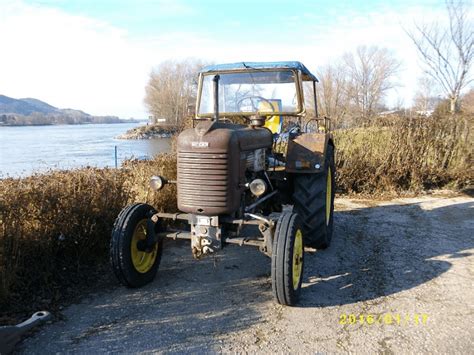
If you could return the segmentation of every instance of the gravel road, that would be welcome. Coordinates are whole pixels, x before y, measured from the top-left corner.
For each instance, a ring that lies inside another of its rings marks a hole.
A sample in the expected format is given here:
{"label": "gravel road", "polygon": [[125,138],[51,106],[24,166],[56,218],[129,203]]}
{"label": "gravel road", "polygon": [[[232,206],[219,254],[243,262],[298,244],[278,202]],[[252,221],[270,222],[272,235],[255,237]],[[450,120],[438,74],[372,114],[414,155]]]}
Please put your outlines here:
{"label": "gravel road", "polygon": [[128,289],[117,286],[109,286],[99,293],[89,295],[79,304],[72,305],[64,310],[62,319],[42,328],[17,348],[23,353],[182,352],[276,352],[437,353],[472,353],[474,338],[473,314],[474,308],[474,199],[462,196],[454,197],[427,196],[386,201],[336,199],[335,232],[332,246],[326,251],[307,252],[301,302],[299,307],[284,307],[273,303],[271,293],[270,260],[251,247],[229,246],[216,257],[194,262],[187,242],[167,242],[158,276],[153,283],[141,289]]}

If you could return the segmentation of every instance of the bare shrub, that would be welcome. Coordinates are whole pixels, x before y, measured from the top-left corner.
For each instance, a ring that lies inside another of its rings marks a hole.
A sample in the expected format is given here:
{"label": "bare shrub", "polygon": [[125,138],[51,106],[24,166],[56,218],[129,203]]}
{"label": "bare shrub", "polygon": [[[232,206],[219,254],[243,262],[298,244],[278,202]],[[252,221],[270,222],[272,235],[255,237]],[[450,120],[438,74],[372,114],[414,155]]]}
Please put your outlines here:
{"label": "bare shrub", "polygon": [[472,158],[473,146],[471,132],[473,116],[437,117],[409,117],[391,116],[384,119],[373,120],[369,127],[335,131],[336,151],[336,160],[338,172],[337,186],[343,193],[371,193],[413,191],[450,186],[455,188],[471,184],[473,177]]}
{"label": "bare shrub", "polygon": [[0,311],[19,309],[28,309],[28,304],[36,304],[43,299],[52,302],[68,296],[64,289],[89,281],[96,277],[95,268],[107,259],[111,228],[120,210],[126,205],[133,202],[145,202],[171,210],[176,206],[175,192],[172,186],[165,188],[161,193],[154,193],[148,187],[148,180],[151,175],[162,174],[171,178],[175,177],[176,165],[174,155],[162,155],[151,161],[131,161],[126,163],[124,168],[119,170],[87,168],[69,171],[56,171],[20,179],[8,178],[0,181]]}

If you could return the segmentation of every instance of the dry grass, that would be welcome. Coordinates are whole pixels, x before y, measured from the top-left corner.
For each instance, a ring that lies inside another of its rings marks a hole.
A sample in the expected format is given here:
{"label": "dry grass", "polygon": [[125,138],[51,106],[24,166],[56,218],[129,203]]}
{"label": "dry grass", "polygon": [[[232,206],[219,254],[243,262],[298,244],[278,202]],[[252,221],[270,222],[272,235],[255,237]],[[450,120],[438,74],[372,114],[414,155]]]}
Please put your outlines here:
{"label": "dry grass", "polygon": [[85,168],[71,171],[57,171],[21,179],[10,179],[0,180],[0,311],[4,312],[23,308],[43,300],[54,302],[68,295],[66,289],[95,277],[94,267],[107,259],[108,247],[112,225],[118,213],[125,205],[136,201],[147,202],[155,206],[165,206],[171,209],[176,207],[174,188],[170,187],[159,194],[153,193],[148,187],[148,178],[155,173],[173,177],[176,168],[173,156],[163,155],[152,161],[129,161],[122,170]]}
{"label": "dry grass", "polygon": [[[15,310],[31,311],[28,305],[43,305],[57,302],[68,296],[67,291],[96,277],[97,267],[107,260],[109,239],[112,226],[119,211],[126,205],[133,202],[147,202],[159,209],[176,210],[176,191],[174,186],[169,186],[157,194],[147,188],[150,175],[159,174],[171,178],[176,178],[176,164],[174,155],[162,155],[151,161],[128,161],[121,170],[87,168],[70,171],[58,171],[26,178],[0,180],[0,313]],[[335,132],[338,174],[337,183],[340,191],[346,193],[370,193],[412,191],[438,187],[461,187],[472,184],[472,138],[470,134],[473,117],[423,118],[406,118],[392,117],[362,129],[354,129]]]}
{"label": "dry grass", "polygon": [[428,189],[448,187],[459,188],[472,184],[474,170],[472,166],[473,152],[473,140],[471,135],[473,120],[472,116],[441,117],[389,117],[372,124],[369,127],[335,131],[336,159],[338,172],[337,185],[341,193],[397,193],[403,191],[412,191],[416,192]]}

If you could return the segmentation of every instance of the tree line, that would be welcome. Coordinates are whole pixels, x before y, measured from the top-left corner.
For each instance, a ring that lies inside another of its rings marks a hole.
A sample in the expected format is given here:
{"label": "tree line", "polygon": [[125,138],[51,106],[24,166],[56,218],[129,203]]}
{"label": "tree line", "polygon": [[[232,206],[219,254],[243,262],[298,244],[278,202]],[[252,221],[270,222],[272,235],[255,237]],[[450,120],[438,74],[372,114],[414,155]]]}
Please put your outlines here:
{"label": "tree line", "polygon": [[115,116],[98,116],[82,115],[54,113],[43,113],[35,112],[29,115],[13,114],[0,114],[0,125],[9,126],[20,126],[43,125],[62,125],[85,124],[92,124],[119,123],[132,122],[129,120],[122,120]]}

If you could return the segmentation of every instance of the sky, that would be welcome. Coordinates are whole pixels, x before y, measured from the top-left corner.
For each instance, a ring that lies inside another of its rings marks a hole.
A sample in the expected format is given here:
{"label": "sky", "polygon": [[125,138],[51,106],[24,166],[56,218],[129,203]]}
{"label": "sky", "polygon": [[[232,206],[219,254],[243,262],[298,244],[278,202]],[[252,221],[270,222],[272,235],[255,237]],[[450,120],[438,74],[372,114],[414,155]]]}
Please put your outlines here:
{"label": "sky", "polygon": [[93,115],[114,115],[123,118],[144,118],[149,117],[143,102],[147,80],[152,69],[167,59],[181,60],[192,57],[214,62],[298,60],[314,71],[326,64],[336,61],[343,53],[353,51],[360,45],[375,45],[388,48],[402,64],[400,72],[396,79],[397,87],[388,97],[388,105],[402,103],[406,106],[410,105],[422,72],[416,49],[404,31],[413,28],[415,23],[443,22],[445,11],[443,0],[392,1],[284,0],[227,0],[9,0],[0,0],[0,94],[16,98],[31,97],[45,101],[57,107],[80,109]]}

